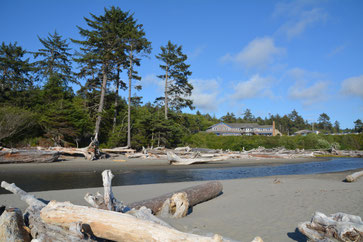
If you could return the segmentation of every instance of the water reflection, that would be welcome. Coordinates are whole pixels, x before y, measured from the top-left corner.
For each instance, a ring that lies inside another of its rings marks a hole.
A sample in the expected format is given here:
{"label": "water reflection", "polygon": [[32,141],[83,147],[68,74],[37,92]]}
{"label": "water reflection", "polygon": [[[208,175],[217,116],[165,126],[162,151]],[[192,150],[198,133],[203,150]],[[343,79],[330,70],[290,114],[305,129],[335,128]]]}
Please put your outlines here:
{"label": "water reflection", "polygon": [[[222,168],[188,169],[191,167],[185,169],[143,170],[137,170],[121,171],[115,172],[115,176],[112,182],[114,186],[126,185],[149,184],[188,181],[219,180],[280,175],[310,174],[336,172],[363,168],[363,158],[337,158],[330,161],[318,162],[313,162],[297,164],[291,164],[276,166],[262,166],[244,167]],[[10,183],[14,182],[20,187],[26,191],[34,191],[53,190],[96,187],[102,187],[101,172],[64,172],[58,173],[43,174],[11,175],[1,174],[0,181],[4,180]],[[7,193],[4,189],[0,189],[0,194]]]}

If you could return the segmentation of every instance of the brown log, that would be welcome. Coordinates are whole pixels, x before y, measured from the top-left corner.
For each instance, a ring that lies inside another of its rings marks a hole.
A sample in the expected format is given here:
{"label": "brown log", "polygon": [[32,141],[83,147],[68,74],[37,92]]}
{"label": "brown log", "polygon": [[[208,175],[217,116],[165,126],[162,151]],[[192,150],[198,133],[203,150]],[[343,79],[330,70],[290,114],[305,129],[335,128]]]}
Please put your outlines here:
{"label": "brown log", "polygon": [[340,241],[363,241],[363,222],[359,216],[351,215],[343,213],[339,213],[333,214],[329,217],[324,214],[316,211],[313,217],[310,222],[304,222],[299,224],[298,227],[299,231],[304,234],[310,239],[314,241],[333,241],[329,239],[334,239]]}
{"label": "brown log", "polygon": [[7,149],[2,149],[4,150],[0,150],[0,164],[5,163],[44,163],[53,162],[57,160],[60,155],[58,152],[52,151],[27,150]]}
{"label": "brown log", "polygon": [[345,181],[349,182],[353,182],[357,180],[359,177],[363,176],[363,169],[362,171],[356,172],[350,175],[346,176]]}
{"label": "brown log", "polygon": [[41,210],[41,215],[42,220],[49,224],[60,226],[68,229],[72,223],[79,222],[83,224],[88,224],[94,235],[101,238],[117,241],[222,241],[222,237],[218,235],[211,237],[207,237],[185,233],[148,221],[138,219],[128,214],[81,206],[74,205],[68,202],[61,203],[52,200],[48,205]]}
{"label": "brown log", "polygon": [[218,181],[214,181],[191,187],[157,197],[137,202],[132,203],[127,205],[128,207],[137,209],[143,206],[151,209],[154,214],[158,214],[163,205],[166,200],[170,198],[176,193],[180,193],[185,192],[187,196],[190,207],[195,205],[209,200],[220,195],[223,189],[222,184]]}
{"label": "brown log", "polygon": [[24,242],[30,241],[30,234],[24,229],[24,225],[23,216],[21,210],[16,208],[12,208],[5,211],[4,212],[0,217],[0,241],[4,241],[21,242],[26,241]]}

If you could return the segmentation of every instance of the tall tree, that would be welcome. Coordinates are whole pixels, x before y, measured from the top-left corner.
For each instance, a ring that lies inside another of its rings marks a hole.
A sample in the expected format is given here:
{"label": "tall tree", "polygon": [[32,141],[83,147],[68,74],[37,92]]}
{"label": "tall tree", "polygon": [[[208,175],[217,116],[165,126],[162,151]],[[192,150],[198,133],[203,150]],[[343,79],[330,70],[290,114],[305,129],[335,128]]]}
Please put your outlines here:
{"label": "tall tree", "polygon": [[332,125],[330,121],[330,117],[325,113],[324,113],[320,114],[320,115],[318,119],[318,125],[320,129],[326,130],[330,130],[332,129]]}
{"label": "tall tree", "polygon": [[185,107],[189,107],[190,109],[194,109],[192,100],[187,97],[191,96],[193,88],[192,84],[188,82],[188,77],[193,73],[189,71],[190,64],[188,66],[185,62],[187,59],[187,55],[183,54],[182,50],[182,46],[179,46],[168,41],[167,46],[160,46],[161,53],[155,57],[164,63],[159,66],[165,73],[157,77],[164,80],[164,95],[165,115],[165,119],[168,119],[168,110],[169,106],[177,110]]}
{"label": "tall tree", "polygon": [[32,86],[35,80],[32,75],[33,70],[34,72],[33,64],[29,62],[29,58],[25,58],[26,52],[22,47],[17,45],[17,42],[6,45],[3,41],[0,47],[0,102],[8,101],[15,98],[13,97],[20,94],[18,93],[27,89]]}
{"label": "tall tree", "polygon": [[243,120],[247,122],[252,122],[256,121],[256,120],[250,109],[247,108],[244,112],[243,115]]}
{"label": "tall tree", "polygon": [[62,39],[62,36],[55,31],[54,34],[48,34],[47,38],[41,38],[37,36],[43,47],[36,52],[33,52],[35,58],[42,58],[35,62],[35,67],[36,66],[41,76],[49,80],[51,76],[57,75],[60,80],[64,86],[68,86],[68,82],[76,82],[72,75],[71,66],[71,55],[69,45],[66,39]]}
{"label": "tall tree", "polygon": [[109,9],[105,9],[104,15],[98,16],[91,14],[92,19],[84,18],[89,29],[85,29],[81,27],[77,26],[80,34],[85,40],[76,40],[72,39],[73,42],[81,45],[80,51],[75,61],[81,65],[81,69],[79,75],[83,77],[90,76],[94,79],[100,73],[102,81],[100,98],[97,113],[97,117],[95,127],[95,140],[98,140],[99,133],[107,86],[113,68],[123,57],[125,47],[124,43],[125,35],[129,30],[128,30],[132,17],[128,12],[124,12],[118,8],[112,7]]}
{"label": "tall tree", "polygon": [[363,132],[363,123],[360,119],[358,119],[355,121],[354,122],[355,125],[354,130],[359,133],[362,132]]}
{"label": "tall tree", "polygon": [[335,121],[334,124],[334,129],[336,133],[339,133],[340,131],[340,123],[337,121]]}
{"label": "tall tree", "polygon": [[[128,119],[128,129],[127,146],[131,148],[131,110],[132,98],[131,94],[133,85],[132,84],[132,80],[141,80],[141,76],[138,76],[138,72],[134,69],[134,66],[140,66],[141,56],[151,53],[151,43],[146,39],[144,30],[142,24],[137,24],[137,20],[133,19],[133,15],[129,15],[125,33],[123,37],[124,42],[127,53],[126,61],[126,65],[128,73]],[[141,87],[139,84],[134,87],[139,90]]]}

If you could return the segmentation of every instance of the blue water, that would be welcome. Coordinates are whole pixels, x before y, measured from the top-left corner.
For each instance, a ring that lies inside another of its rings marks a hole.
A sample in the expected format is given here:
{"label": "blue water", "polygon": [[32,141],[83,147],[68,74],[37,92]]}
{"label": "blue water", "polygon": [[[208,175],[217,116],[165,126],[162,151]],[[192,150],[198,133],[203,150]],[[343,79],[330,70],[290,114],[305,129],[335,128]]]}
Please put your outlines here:
{"label": "blue water", "polygon": [[[277,166],[262,166],[240,167],[191,169],[193,166],[188,166],[184,169],[138,170],[126,170],[117,172],[112,182],[113,186],[162,183],[189,181],[220,180],[270,176],[283,175],[310,174],[338,172],[363,168],[363,158],[335,158],[328,161],[281,165]],[[1,175],[0,180],[5,180],[10,183],[13,182],[26,191],[34,191],[53,190],[96,187],[102,187],[102,180],[100,172],[61,172],[63,173],[42,174],[12,175]],[[7,193],[4,189],[0,189],[0,194]]]}

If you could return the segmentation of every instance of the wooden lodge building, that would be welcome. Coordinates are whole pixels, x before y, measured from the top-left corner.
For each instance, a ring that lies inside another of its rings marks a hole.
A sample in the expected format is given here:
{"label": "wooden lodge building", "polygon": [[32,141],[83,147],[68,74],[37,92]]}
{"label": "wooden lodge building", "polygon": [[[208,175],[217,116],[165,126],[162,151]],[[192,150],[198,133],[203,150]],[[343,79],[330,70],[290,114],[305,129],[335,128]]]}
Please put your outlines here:
{"label": "wooden lodge building", "polygon": [[260,125],[256,123],[225,123],[221,122],[210,127],[205,132],[214,133],[217,135],[226,136],[238,136],[245,135],[250,136],[255,135],[272,136],[281,135],[281,134],[275,127],[275,123],[274,121],[272,125]]}

